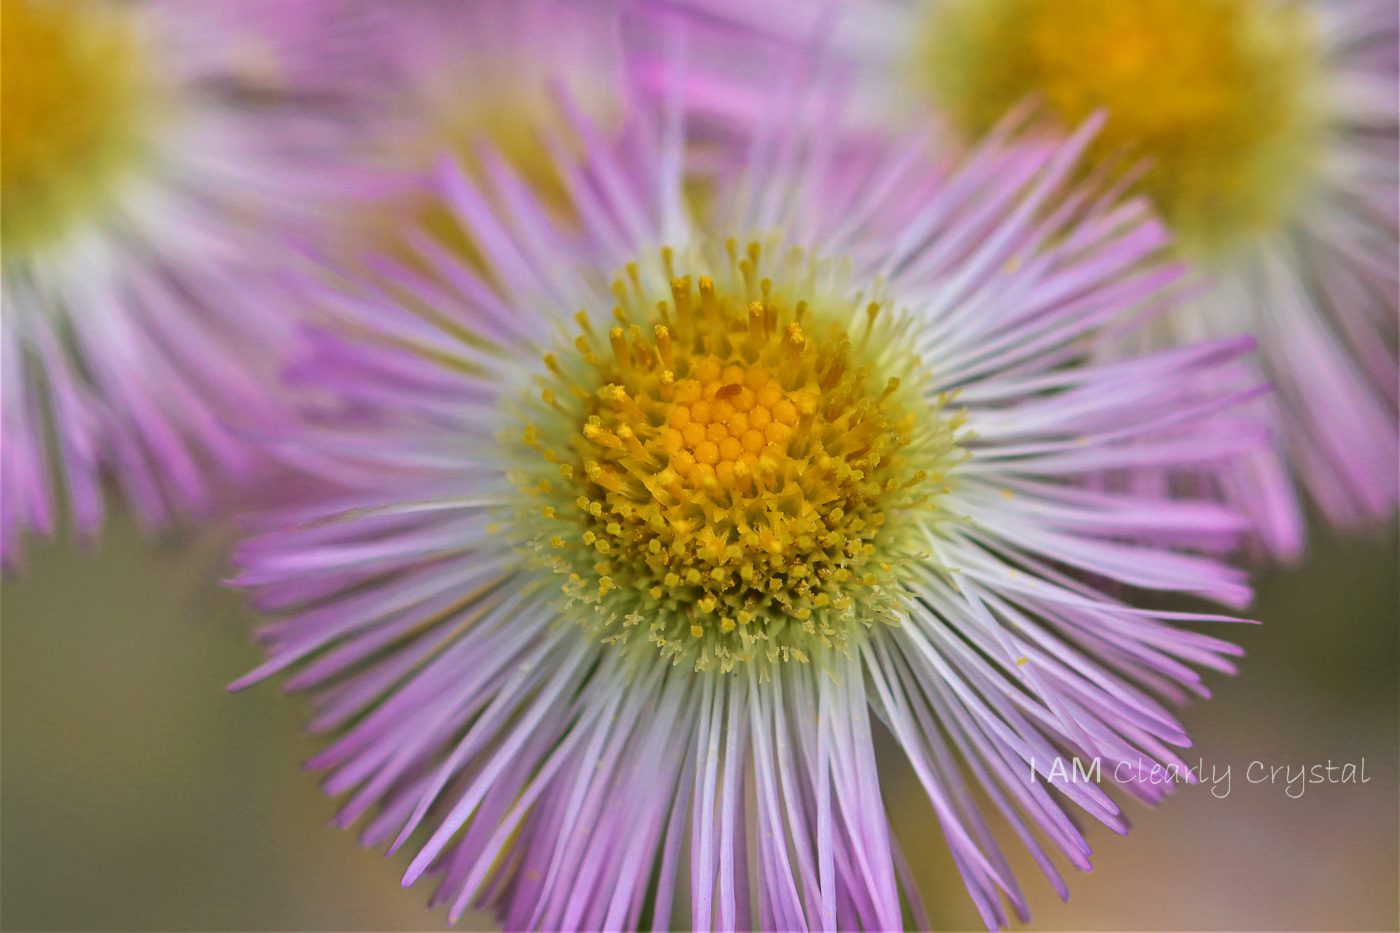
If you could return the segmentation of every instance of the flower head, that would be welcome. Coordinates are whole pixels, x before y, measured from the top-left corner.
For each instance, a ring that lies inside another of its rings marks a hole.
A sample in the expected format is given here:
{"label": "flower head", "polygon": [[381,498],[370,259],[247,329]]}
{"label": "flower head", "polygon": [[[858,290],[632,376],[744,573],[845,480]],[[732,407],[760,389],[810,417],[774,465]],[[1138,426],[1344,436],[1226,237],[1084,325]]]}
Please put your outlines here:
{"label": "flower head", "polygon": [[271,658],[239,685],[292,669],[289,687],[316,692],[315,729],[336,737],[314,760],[369,844],[417,847],[405,883],[434,871],[453,918],[473,902],[495,908],[508,928],[666,927],[677,908],[698,928],[898,927],[917,905],[884,812],[873,744],[874,719],[890,730],[915,769],[986,923],[997,926],[1026,903],[972,796],[975,783],[1026,843],[1060,892],[1065,885],[1046,848],[1085,869],[1090,848],[1063,808],[1069,802],[1120,832],[1126,823],[1107,792],[1047,772],[1055,751],[1104,756],[1124,790],[1152,801],[1164,791],[1133,771],[1142,762],[1172,762],[1186,735],[1161,701],[1203,691],[1195,666],[1229,670],[1230,645],[1177,624],[1214,618],[1132,607],[1105,591],[1122,587],[1245,602],[1242,577],[1209,555],[1234,546],[1243,522],[1220,506],[1133,488],[1136,471],[1212,463],[1251,450],[1261,435],[1229,414],[1246,339],[1207,343],[1114,363],[1083,364],[1088,336],[1170,297],[1180,271],[1164,261],[1165,233],[1143,204],[1070,179],[1095,125],[1064,142],[1013,126],[955,168],[913,139],[848,142],[776,115],[698,221],[684,199],[682,114],[635,118],[611,138],[565,101],[582,154],[555,163],[574,210],[566,222],[499,156],[482,159],[491,196],[456,162],[439,171],[440,193],[480,251],[471,261],[434,248],[391,278],[345,279],[323,296],[330,317],[300,375],[346,398],[289,443],[326,453],[359,490],[270,516],[238,552],[239,581],[276,620],[263,632]]}
{"label": "flower head", "polygon": [[1397,11],[1388,1],[1274,3],[1267,0],[1064,0],[932,0],[911,4],[742,5],[724,0],[676,0],[667,6],[689,19],[706,44],[696,59],[704,73],[695,81],[713,117],[747,123],[773,71],[753,64],[790,58],[812,42],[830,45],[869,122],[908,127],[931,121],[971,144],[1018,104],[1030,101],[1067,128],[1102,110],[1108,121],[1091,149],[1091,162],[1116,161],[1137,191],[1150,196],[1174,235],[1176,252],[1208,274],[1215,285],[1151,331],[1150,343],[1161,346],[1206,335],[1251,334],[1260,340],[1259,375],[1276,385],[1276,396],[1256,404],[1260,419],[1275,428],[1275,444],[1218,479],[1219,493],[1251,514],[1259,541],[1277,556],[1296,557],[1305,539],[1292,475],[1331,521],[1347,526],[1388,520],[1400,499],[1397,475],[1397,243]]}
{"label": "flower head", "polygon": [[[213,28],[209,7],[179,4],[5,0],[3,10],[3,222],[3,502],[0,513],[0,554],[7,564],[18,559],[22,532],[51,529],[55,510],[49,459],[55,459],[80,531],[92,532],[101,520],[100,476],[108,467],[145,520],[160,524],[174,512],[207,506],[214,479],[243,477],[257,459],[244,434],[277,414],[271,363],[286,342],[291,320],[267,269],[281,238],[318,220],[317,206],[336,182],[325,170],[307,177],[307,166],[330,166],[337,130],[330,109],[312,109],[254,39],[281,18],[271,7],[245,19],[236,40]],[[43,439],[51,421],[55,443]]]}

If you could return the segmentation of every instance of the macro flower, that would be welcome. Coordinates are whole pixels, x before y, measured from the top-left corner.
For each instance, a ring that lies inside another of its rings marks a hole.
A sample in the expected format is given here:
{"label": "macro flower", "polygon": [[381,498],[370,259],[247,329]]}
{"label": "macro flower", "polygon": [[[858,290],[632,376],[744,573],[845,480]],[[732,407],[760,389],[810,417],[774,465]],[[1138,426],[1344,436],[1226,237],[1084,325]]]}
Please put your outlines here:
{"label": "macro flower", "polygon": [[94,534],[104,513],[102,482],[108,471],[145,522],[159,526],[177,513],[204,511],[219,483],[244,479],[259,461],[247,435],[279,417],[273,363],[288,343],[292,324],[269,269],[283,238],[316,222],[318,203],[339,185],[332,148],[340,132],[326,86],[289,86],[290,53],[269,38],[293,12],[285,5],[256,4],[242,14],[229,4],[65,2],[6,0],[3,7],[3,166],[0,172],[3,316],[3,450],[0,454],[0,558],[8,565],[19,560],[24,532],[53,530],[61,485],[80,534]]}
{"label": "macro flower", "polygon": [[1253,451],[1264,435],[1234,408],[1257,394],[1242,364],[1248,337],[1198,343],[1115,362],[1089,361],[1089,339],[1103,328],[1151,321],[1174,298],[1181,270],[1166,258],[1167,234],[1144,203],[1074,172],[1098,122],[1061,141],[1031,125],[1003,124],[983,147],[956,161],[920,138],[845,141],[784,95],[697,219],[685,194],[686,109],[674,97],[654,119],[635,109],[609,134],[562,97],[579,150],[551,149],[571,218],[488,145],[472,170],[449,158],[436,173],[441,196],[479,254],[458,256],[420,230],[421,262],[328,283],[298,378],[339,397],[285,443],[334,464],[344,491],[263,515],[236,553],[236,580],[273,619],[260,633],[270,657],[235,689],[287,672],[286,688],[314,695],[313,730],[331,737],[312,762],[365,844],[415,851],[404,884],[434,873],[451,919],[472,905],[495,910],[507,929],[667,928],[681,911],[695,928],[894,928],[924,921],[883,805],[873,735],[887,729],[912,765],[984,922],[998,928],[1027,904],[981,808],[989,806],[1022,841],[1063,896],[1062,862],[1087,870],[1091,850],[1069,810],[1125,832],[1127,821],[1106,789],[1051,771],[1056,755],[1102,758],[1106,780],[1149,802],[1167,790],[1135,769],[1175,763],[1187,736],[1167,705],[1206,692],[1199,669],[1230,671],[1235,648],[1195,627],[1230,617],[1150,608],[1153,596],[1188,593],[1240,607],[1250,596],[1241,574],[1218,559],[1238,543],[1245,522],[1222,505],[1131,483],[1138,470],[1215,466]]}
{"label": "macro flower", "polygon": [[750,119],[777,62],[812,42],[829,47],[858,104],[851,110],[862,125],[910,126],[933,122],[971,145],[1017,103],[1030,101],[1068,127],[1103,109],[1109,120],[1091,149],[1091,163],[1112,157],[1135,172],[1135,190],[1148,195],[1172,231],[1177,255],[1209,275],[1213,284],[1127,348],[1109,343],[1111,354],[1245,332],[1259,339],[1258,370],[1277,390],[1255,406],[1276,432],[1273,446],[1216,478],[1220,494],[1253,517],[1257,542],[1278,558],[1295,558],[1306,542],[1297,485],[1330,522],[1348,528],[1393,518],[1400,493],[1397,471],[1397,295],[1400,291],[1397,202],[1397,7],[1389,0],[1278,2],[1270,0],[1062,0],[948,0],[748,4],[732,0],[674,0],[664,6],[689,20],[698,45],[696,85],[713,118],[741,123]]}

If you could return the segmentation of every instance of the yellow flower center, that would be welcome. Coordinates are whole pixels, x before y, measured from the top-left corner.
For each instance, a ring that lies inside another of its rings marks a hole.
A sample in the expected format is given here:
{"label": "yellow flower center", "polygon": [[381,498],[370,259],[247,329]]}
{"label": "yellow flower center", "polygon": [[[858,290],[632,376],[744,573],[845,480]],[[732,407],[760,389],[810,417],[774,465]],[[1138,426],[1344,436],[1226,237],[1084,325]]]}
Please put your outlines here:
{"label": "yellow flower center", "polygon": [[1315,171],[1322,111],[1315,97],[1320,60],[1313,23],[1300,4],[1254,0],[935,0],[916,67],[916,81],[926,86],[931,78],[935,95],[961,128],[973,135],[987,130],[1013,105],[1033,95],[1066,124],[1073,125],[1102,107],[1110,117],[1091,154],[1097,157],[1145,157],[1148,167],[1140,183],[1190,250],[1215,250],[1287,220]]}
{"label": "yellow flower center", "polygon": [[524,429],[523,440],[536,462],[515,480],[533,498],[526,535],[568,579],[564,592],[595,607],[605,638],[626,644],[638,633],[669,657],[727,671],[741,661],[807,661],[898,610],[897,565],[919,550],[918,534],[938,511],[935,500],[947,485],[946,471],[960,458],[955,439],[962,417],[941,412],[947,398],[924,398],[922,369],[897,338],[908,340],[908,323],[877,303],[842,301],[816,284],[821,265],[794,251],[777,268],[791,293],[758,276],[762,249],[755,243],[741,259],[733,250],[714,276],[676,275],[669,251],[661,264],[670,290],[656,295],[635,266],[616,286],[615,324],[604,334],[580,311],[581,333],[568,353],[549,354],[541,407]]}
{"label": "yellow flower center", "polygon": [[131,11],[84,0],[5,0],[0,8],[0,195],[0,238],[9,256],[46,244],[70,229],[70,224],[87,218],[110,198],[116,184],[140,154],[156,84],[148,69],[148,52]]}

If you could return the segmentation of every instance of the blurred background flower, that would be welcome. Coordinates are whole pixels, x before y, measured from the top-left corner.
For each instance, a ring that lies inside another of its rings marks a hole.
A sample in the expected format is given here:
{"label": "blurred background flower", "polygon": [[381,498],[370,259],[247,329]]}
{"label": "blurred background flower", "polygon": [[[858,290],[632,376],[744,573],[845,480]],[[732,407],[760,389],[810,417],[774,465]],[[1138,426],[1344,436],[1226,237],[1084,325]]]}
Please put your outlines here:
{"label": "blurred background flower", "polygon": [[[343,5],[366,16],[373,25],[358,34],[366,40],[359,60],[342,61],[338,70],[375,115],[354,142],[354,149],[404,181],[381,197],[366,197],[342,204],[348,215],[324,249],[347,262],[366,262],[383,271],[385,262],[422,262],[425,234],[447,251],[479,259],[430,180],[441,159],[455,159],[481,178],[483,151],[502,159],[560,213],[569,209],[556,165],[559,152],[577,150],[559,105],[558,93],[566,88],[572,103],[603,126],[616,125],[621,115],[623,60],[616,1],[578,3],[567,0],[520,0],[508,3],[457,3],[438,0],[400,0],[391,7],[352,0],[317,1],[310,6]],[[374,84],[368,87],[362,73],[368,61]]]}
{"label": "blurred background flower", "polygon": [[283,416],[276,371],[293,333],[297,307],[274,275],[289,238],[323,223],[327,196],[347,197],[346,104],[279,40],[290,22],[312,32],[291,5],[154,2],[5,0],[3,7],[3,173],[0,177],[3,314],[3,444],[0,455],[0,560],[17,562],[25,531],[51,532],[60,499],[67,498],[78,531],[93,535],[103,518],[103,480],[110,477],[149,525],[160,526],[177,513],[209,513],[230,487],[249,480],[261,463],[252,439]]}

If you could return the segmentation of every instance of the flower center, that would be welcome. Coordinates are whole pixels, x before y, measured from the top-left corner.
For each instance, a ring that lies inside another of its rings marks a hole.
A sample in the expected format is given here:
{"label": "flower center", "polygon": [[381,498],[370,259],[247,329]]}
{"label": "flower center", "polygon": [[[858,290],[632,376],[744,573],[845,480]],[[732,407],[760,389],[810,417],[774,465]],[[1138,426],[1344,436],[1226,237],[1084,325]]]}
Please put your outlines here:
{"label": "flower center", "polygon": [[925,399],[920,364],[898,344],[910,325],[876,302],[838,298],[820,282],[829,269],[794,250],[777,266],[779,285],[758,275],[762,249],[755,243],[741,259],[731,246],[727,264],[702,255],[697,263],[717,270],[715,276],[676,275],[669,251],[655,271],[670,289],[651,289],[636,265],[616,285],[615,325],[602,335],[583,311],[577,316],[582,332],[568,352],[549,355],[542,399],[522,436],[538,465],[515,478],[536,502],[524,527],[554,569],[568,576],[565,594],[594,606],[605,639],[627,645],[639,633],[666,656],[724,670],[744,661],[802,661],[847,643],[852,635],[898,610],[897,565],[919,551],[918,533],[936,517],[948,470],[962,456],[955,443],[962,416],[942,413],[947,398]]}
{"label": "flower center", "polygon": [[4,115],[0,125],[0,196],[3,200],[0,233],[5,249],[23,251],[52,241],[111,197],[115,184],[141,150],[144,124],[149,116],[154,83],[148,69],[147,50],[130,11],[80,0],[47,3],[42,0],[4,0],[0,22],[0,93]]}
{"label": "flower center", "polygon": [[929,17],[916,77],[925,87],[931,77],[935,94],[963,130],[974,135],[988,129],[1014,104],[1033,95],[1067,124],[1075,124],[1102,107],[1111,117],[1096,143],[1096,157],[1145,156],[1148,166],[1139,186],[1154,199],[1188,250],[1214,250],[1286,221],[1315,172],[1322,113],[1315,97],[1320,60],[1313,23],[1301,4],[1208,0],[947,0]]}

